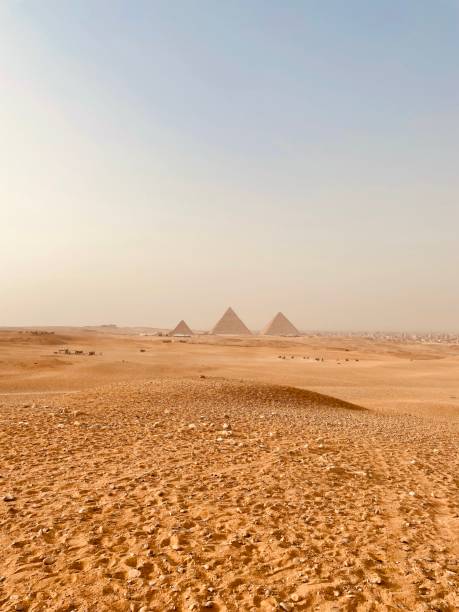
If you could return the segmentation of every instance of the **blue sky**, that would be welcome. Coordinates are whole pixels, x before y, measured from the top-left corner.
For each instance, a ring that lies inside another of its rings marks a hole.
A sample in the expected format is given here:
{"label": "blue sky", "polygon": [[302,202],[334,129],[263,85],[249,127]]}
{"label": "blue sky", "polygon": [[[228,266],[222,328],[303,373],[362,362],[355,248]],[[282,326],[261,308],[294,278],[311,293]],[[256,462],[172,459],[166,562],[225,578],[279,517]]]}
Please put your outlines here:
{"label": "blue sky", "polygon": [[283,309],[299,327],[333,329],[459,329],[458,247],[459,69],[459,4],[454,0],[385,2],[149,2],[32,0],[5,3],[0,9],[0,67],[5,85],[0,121],[5,143],[0,158],[0,252],[4,264],[0,270],[7,293],[0,324],[104,323],[173,325],[182,316],[195,326],[207,328],[229,303],[256,329],[275,312]]}

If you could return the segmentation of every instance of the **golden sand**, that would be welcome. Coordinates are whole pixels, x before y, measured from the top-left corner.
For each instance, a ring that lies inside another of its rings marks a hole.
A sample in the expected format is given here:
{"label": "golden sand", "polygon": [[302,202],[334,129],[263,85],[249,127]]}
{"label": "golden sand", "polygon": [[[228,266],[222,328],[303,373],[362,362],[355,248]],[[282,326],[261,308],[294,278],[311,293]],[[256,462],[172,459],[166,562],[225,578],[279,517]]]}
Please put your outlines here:
{"label": "golden sand", "polygon": [[[454,347],[408,346],[354,340],[309,338],[290,340],[196,338],[185,342],[66,330],[45,337],[0,331],[0,609],[41,611],[304,610],[456,610],[459,606],[458,384],[459,354]],[[84,354],[54,354],[64,347]]]}

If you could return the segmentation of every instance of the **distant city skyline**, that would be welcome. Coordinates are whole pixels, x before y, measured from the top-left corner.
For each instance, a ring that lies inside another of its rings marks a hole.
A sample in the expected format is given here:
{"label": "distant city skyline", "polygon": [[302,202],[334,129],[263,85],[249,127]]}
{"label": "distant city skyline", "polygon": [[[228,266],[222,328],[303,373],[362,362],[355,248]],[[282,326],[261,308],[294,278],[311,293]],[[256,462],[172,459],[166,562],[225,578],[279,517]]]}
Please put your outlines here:
{"label": "distant city skyline", "polygon": [[0,108],[0,326],[88,325],[106,323],[173,328],[182,317],[192,328],[208,330],[230,304],[250,329],[260,329],[280,310],[301,330],[459,331],[459,229],[459,4],[452,0],[369,3],[364,0],[280,3],[269,0],[188,3],[85,0],[69,4],[55,0],[10,2],[0,4],[0,67],[3,84]]}

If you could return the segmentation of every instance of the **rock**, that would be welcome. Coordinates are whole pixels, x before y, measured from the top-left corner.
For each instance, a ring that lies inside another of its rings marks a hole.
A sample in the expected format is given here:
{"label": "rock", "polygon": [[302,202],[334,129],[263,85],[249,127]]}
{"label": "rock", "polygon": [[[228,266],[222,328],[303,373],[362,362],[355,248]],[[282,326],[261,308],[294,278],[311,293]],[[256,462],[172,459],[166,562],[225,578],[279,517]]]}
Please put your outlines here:
{"label": "rock", "polygon": [[125,559],[125,564],[129,566],[129,567],[136,568],[138,563],[137,557],[133,554],[129,554]]}
{"label": "rock", "polygon": [[12,502],[16,500],[16,497],[12,494],[7,494],[3,497],[3,501],[8,502]]}
{"label": "rock", "polygon": [[141,574],[141,573],[138,569],[134,568],[128,569],[127,576],[129,580],[137,579]]}
{"label": "rock", "polygon": [[378,574],[373,574],[369,576],[368,580],[370,584],[381,584],[383,580],[382,579]]}
{"label": "rock", "polygon": [[54,564],[55,560],[53,557],[49,556],[48,556],[43,559],[44,566],[45,565],[49,566]]}

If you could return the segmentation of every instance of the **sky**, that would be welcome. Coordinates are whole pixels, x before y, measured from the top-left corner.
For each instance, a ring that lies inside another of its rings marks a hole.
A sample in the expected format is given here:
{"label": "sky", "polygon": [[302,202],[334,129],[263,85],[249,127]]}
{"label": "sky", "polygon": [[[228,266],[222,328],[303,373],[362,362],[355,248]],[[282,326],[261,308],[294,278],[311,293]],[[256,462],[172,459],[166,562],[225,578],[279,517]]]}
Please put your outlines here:
{"label": "sky", "polygon": [[5,0],[0,7],[0,326],[101,324],[173,326],[183,317],[194,329],[209,329],[230,304],[250,327],[259,330],[279,309],[303,330],[418,330],[459,331],[459,0],[347,0],[303,1],[123,0]]}

